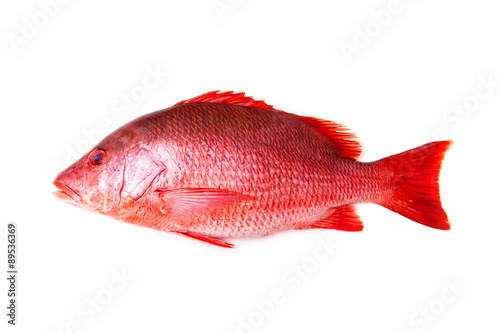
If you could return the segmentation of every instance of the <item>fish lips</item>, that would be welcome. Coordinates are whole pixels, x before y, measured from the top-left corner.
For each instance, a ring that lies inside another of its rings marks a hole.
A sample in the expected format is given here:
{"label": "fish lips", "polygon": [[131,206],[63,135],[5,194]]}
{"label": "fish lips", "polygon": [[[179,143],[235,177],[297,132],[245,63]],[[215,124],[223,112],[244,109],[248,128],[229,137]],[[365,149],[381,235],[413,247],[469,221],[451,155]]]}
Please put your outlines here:
{"label": "fish lips", "polygon": [[53,181],[53,185],[55,185],[57,189],[53,191],[53,195],[57,197],[59,199],[68,203],[72,204],[76,206],[83,206],[84,204],[83,200],[79,194],[61,181],[57,180]]}

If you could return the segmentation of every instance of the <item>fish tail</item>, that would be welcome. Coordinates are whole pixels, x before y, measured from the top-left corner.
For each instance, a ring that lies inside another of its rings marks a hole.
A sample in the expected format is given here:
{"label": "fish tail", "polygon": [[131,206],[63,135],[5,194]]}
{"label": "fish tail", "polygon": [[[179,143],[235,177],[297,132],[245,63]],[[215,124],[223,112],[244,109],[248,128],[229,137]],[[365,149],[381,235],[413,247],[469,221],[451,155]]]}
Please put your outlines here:
{"label": "fish tail", "polygon": [[450,226],[447,215],[441,204],[438,181],[442,162],[446,152],[451,145],[453,141],[439,141],[429,143],[402,153],[385,158],[377,162],[381,167],[380,174],[388,176],[388,185],[382,188],[374,202],[421,224],[437,229],[448,230]]}

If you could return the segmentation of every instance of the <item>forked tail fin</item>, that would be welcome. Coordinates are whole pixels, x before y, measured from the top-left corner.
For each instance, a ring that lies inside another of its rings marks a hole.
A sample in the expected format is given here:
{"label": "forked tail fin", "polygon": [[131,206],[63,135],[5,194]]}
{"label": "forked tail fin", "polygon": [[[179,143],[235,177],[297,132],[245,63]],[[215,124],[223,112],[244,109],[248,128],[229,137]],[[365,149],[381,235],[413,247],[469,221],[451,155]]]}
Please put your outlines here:
{"label": "forked tail fin", "polygon": [[433,228],[446,230],[450,229],[447,215],[441,205],[438,180],[442,162],[446,151],[451,145],[453,141],[440,141],[429,143],[402,153],[388,157],[378,161],[383,171],[392,176],[387,187],[381,191],[376,201],[376,203],[404,216],[419,223]]}

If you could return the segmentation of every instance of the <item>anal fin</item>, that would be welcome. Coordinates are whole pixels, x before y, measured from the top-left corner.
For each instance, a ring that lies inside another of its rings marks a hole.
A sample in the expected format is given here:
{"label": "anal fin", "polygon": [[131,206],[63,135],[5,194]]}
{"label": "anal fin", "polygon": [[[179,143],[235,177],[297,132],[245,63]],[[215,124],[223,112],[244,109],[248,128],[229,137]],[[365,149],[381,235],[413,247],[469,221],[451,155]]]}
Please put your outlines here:
{"label": "anal fin", "polygon": [[329,214],[326,218],[316,222],[309,228],[333,229],[345,231],[359,231],[363,230],[363,226],[362,222],[357,214],[353,205],[347,205],[343,206],[337,207],[331,209]]}
{"label": "anal fin", "polygon": [[209,236],[187,232],[177,232],[177,233],[187,237],[195,239],[212,244],[218,246],[226,248],[232,248],[235,246],[220,239],[211,237]]}

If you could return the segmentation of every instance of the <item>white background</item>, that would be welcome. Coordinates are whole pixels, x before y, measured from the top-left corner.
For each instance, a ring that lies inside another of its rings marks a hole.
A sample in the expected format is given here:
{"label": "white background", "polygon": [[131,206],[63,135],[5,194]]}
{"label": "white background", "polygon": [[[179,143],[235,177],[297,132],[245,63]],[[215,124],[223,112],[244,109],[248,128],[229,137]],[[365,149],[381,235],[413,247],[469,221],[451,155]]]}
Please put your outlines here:
{"label": "white background", "polygon": [[[6,325],[7,281],[0,282],[1,328],[11,332],[242,332],[445,332],[498,331],[500,225],[498,215],[499,183],[498,162],[500,86],[493,87],[487,97],[477,100],[476,89],[485,94],[480,77],[500,82],[499,8],[494,1],[401,1],[382,28],[371,13],[392,8],[389,1],[307,1],[221,0],[231,8],[220,16],[212,1],[72,1],[52,7],[53,15],[44,23],[40,2],[25,0],[0,4],[1,48],[0,74],[1,146],[1,271],[6,272],[6,222],[17,222],[19,243],[18,326]],[[89,145],[86,133],[97,138],[103,118],[112,129],[142,114],[170,106],[179,101],[214,89],[241,91],[287,111],[337,121],[353,129],[363,146],[363,162],[378,159],[433,140],[433,134],[455,142],[446,157],[441,174],[442,201],[451,221],[451,232],[429,229],[374,204],[357,205],[366,229],[358,234],[326,230],[288,231],[262,238],[234,240],[235,249],[223,249],[200,242],[119,222],[63,203],[51,195],[58,166],[78,158],[69,152]],[[149,67],[169,74],[126,114],[115,112],[122,95],[139,89]],[[320,242],[331,239],[341,245],[319,263],[313,255]],[[11,41],[26,34],[26,20],[43,26],[17,46]],[[474,106],[462,115],[447,110],[466,101]],[[299,278],[289,271],[304,264],[310,272],[307,278]],[[355,45],[359,46],[348,62],[340,45]],[[281,304],[268,305],[272,291],[282,292]],[[124,271],[131,279],[121,284],[113,276]],[[367,42],[358,33],[367,27],[371,29]],[[97,298],[99,312],[89,305],[91,298]],[[297,290],[287,277],[301,282]],[[418,313],[430,307],[428,318]],[[461,286],[453,293],[450,283]],[[260,311],[255,303],[266,304]]]}

